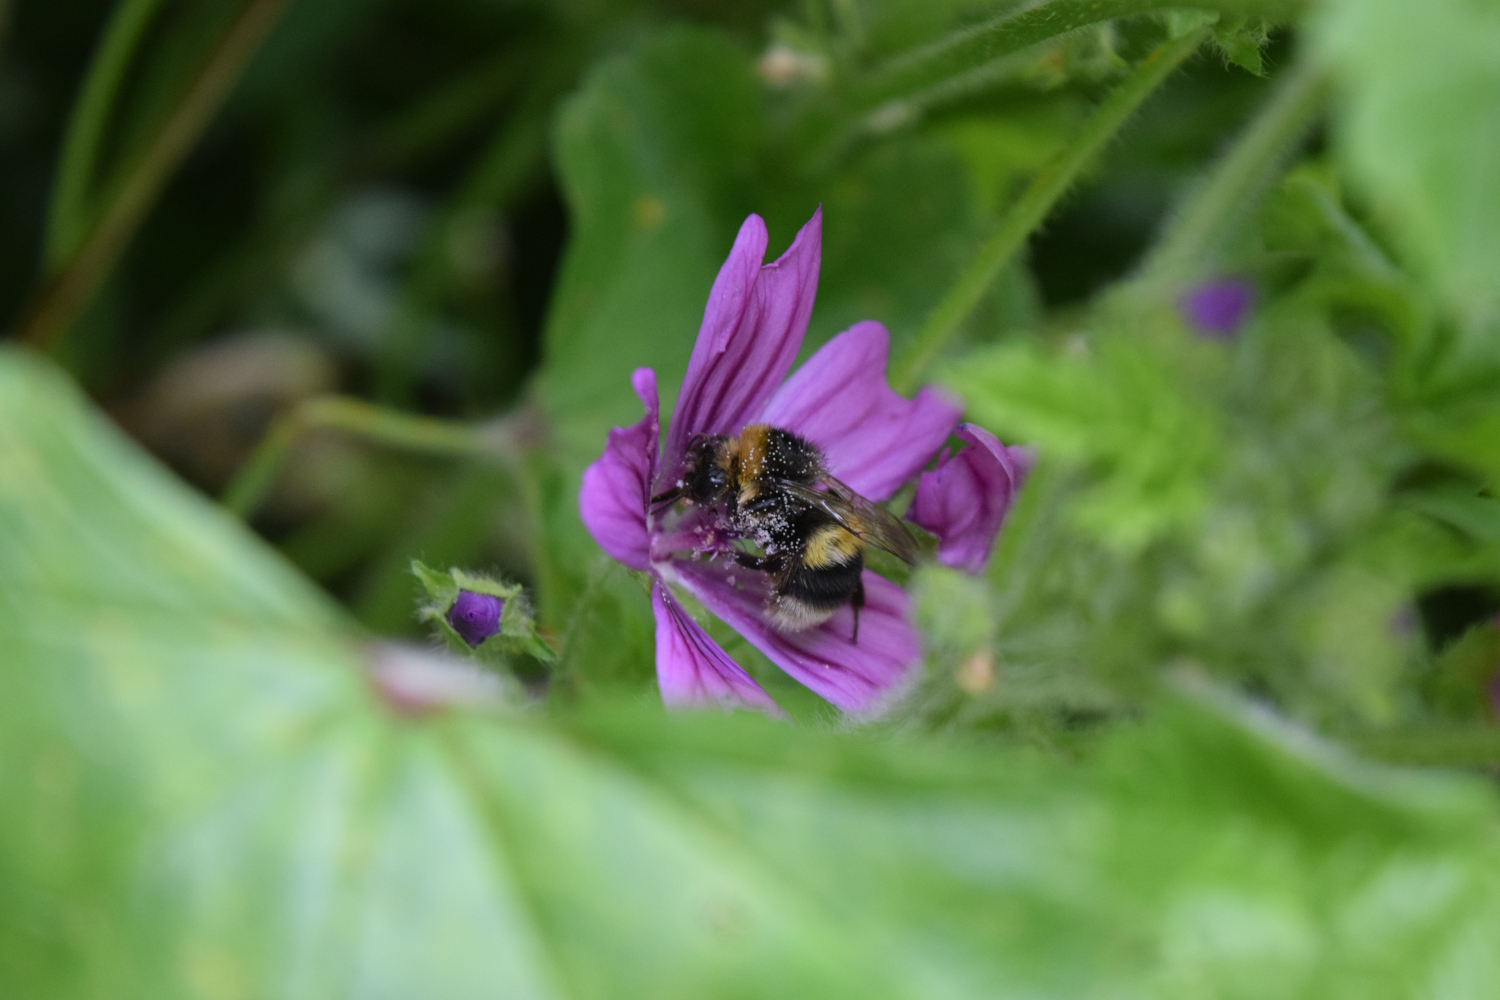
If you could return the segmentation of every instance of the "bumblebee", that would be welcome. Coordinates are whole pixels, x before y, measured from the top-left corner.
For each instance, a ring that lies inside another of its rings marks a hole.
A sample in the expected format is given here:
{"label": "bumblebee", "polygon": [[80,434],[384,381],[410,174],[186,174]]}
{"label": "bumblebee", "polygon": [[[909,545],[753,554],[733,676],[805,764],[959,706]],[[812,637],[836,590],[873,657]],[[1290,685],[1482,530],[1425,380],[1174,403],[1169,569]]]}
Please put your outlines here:
{"label": "bumblebee", "polygon": [[745,427],[738,436],[702,435],[689,442],[682,479],[673,488],[652,498],[659,510],[681,499],[695,505],[720,508],[723,521],[733,534],[757,543],[763,555],[737,550],[735,559],[746,568],[766,572],[773,585],[767,608],[770,621],[782,631],[800,631],[824,623],[844,604],[852,605],[854,620],[852,641],[857,642],[859,611],[864,603],[863,575],[865,547],[872,544],[912,563],[917,549],[913,538],[900,522],[827,473],[821,449],[804,438],[784,429],[758,424]]}

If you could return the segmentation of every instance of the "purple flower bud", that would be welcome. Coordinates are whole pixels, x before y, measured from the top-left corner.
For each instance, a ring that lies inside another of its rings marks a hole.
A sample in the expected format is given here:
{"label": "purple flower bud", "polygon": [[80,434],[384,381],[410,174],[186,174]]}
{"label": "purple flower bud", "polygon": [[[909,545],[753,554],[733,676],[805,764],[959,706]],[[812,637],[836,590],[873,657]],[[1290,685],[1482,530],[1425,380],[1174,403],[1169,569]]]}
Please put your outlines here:
{"label": "purple flower bud", "polygon": [[499,631],[499,622],[505,601],[499,597],[461,590],[448,613],[447,621],[472,648]]}
{"label": "purple flower bud", "polygon": [[1183,315],[1206,336],[1217,340],[1232,337],[1248,314],[1255,296],[1255,289],[1249,282],[1242,279],[1229,278],[1209,281],[1199,285],[1186,294],[1179,304]]}

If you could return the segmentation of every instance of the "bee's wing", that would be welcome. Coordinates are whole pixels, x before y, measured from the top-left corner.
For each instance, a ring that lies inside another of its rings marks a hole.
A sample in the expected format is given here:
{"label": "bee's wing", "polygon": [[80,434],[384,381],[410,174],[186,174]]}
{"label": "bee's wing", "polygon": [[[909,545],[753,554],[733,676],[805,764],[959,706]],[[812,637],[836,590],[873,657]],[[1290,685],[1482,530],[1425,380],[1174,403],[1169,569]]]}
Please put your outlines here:
{"label": "bee's wing", "polygon": [[831,476],[825,476],[822,481],[827,490],[820,490],[808,484],[786,480],[778,481],[777,485],[788,493],[822,510],[844,527],[867,542],[890,552],[910,564],[914,564],[918,549],[915,541],[907,529],[891,514],[867,500]]}

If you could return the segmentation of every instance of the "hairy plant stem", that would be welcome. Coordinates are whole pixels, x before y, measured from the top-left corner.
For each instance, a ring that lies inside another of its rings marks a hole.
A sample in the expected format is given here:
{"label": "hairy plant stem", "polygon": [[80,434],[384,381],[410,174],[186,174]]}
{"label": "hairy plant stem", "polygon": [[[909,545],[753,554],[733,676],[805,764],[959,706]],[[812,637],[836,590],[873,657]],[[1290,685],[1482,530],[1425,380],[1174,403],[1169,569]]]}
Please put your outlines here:
{"label": "hairy plant stem", "polygon": [[478,424],[466,424],[403,413],[349,397],[319,397],[305,401],[276,420],[221,496],[221,506],[244,520],[254,513],[270,492],[293,446],[306,433],[318,430],[339,430],[387,447],[432,456],[499,462],[514,479],[526,522],[521,531],[541,606],[548,607],[558,591],[558,577],[546,546],[542,511],[544,502],[534,452],[543,432],[534,413],[523,410],[506,417]]}
{"label": "hairy plant stem", "polygon": [[1174,215],[1139,270],[1131,294],[1168,295],[1208,273],[1239,220],[1243,219],[1277,179],[1291,154],[1326,107],[1330,89],[1325,72],[1310,63],[1301,64],[1283,79],[1269,101]]}
{"label": "hairy plant stem", "polygon": [[1080,135],[1037,175],[1027,189],[1001,219],[993,233],[980,247],[975,258],[946,292],[893,369],[892,383],[899,392],[913,392],[926,370],[987,291],[992,282],[1081,173],[1137,109],[1181,62],[1194,52],[1209,33],[1204,27],[1166,41],[1150,53],[1105,99],[1086,122]]}
{"label": "hairy plant stem", "polygon": [[[97,135],[79,139],[77,180],[59,179],[69,185],[66,211],[54,224],[63,226],[56,238],[60,252],[76,241],[77,249],[58,263],[47,283],[30,304],[20,325],[22,340],[44,350],[65,331],[86,306],[159,196],[160,192],[198,140],[251,56],[279,17],[289,0],[248,0],[235,21],[136,162],[124,174],[86,236],[72,237],[74,184],[86,187],[97,145]],[[87,88],[75,117],[94,113]],[[115,87],[112,82],[102,98],[104,112]],[[82,132],[103,127],[81,122]],[[144,8],[149,0],[128,0]],[[114,52],[101,52],[100,58],[115,58]],[[129,48],[119,58],[128,60]]]}
{"label": "hairy plant stem", "polygon": [[292,446],[306,432],[323,429],[341,430],[389,447],[430,455],[468,458],[481,457],[511,461],[519,457],[519,433],[504,421],[482,425],[468,425],[402,413],[348,397],[320,397],[307,400],[276,420],[222,495],[221,504],[229,511],[243,518],[253,513],[268,494]]}
{"label": "hairy plant stem", "polygon": [[1012,9],[895,56],[875,67],[855,83],[862,102],[895,99],[929,86],[935,79],[956,77],[1086,27],[1121,18],[1147,15],[1188,8],[1211,12],[1248,14],[1279,18],[1294,18],[1308,6],[1304,0],[1202,0],[1185,3],[1174,0],[1052,0],[1017,11]]}

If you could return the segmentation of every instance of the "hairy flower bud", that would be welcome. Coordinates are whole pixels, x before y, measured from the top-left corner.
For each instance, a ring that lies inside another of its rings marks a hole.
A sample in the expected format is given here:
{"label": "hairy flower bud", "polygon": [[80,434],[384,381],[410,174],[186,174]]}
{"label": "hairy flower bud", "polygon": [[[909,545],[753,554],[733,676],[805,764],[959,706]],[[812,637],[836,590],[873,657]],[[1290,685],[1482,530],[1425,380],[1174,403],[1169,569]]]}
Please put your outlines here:
{"label": "hairy flower bud", "polygon": [[499,623],[505,601],[498,597],[461,589],[447,615],[448,624],[473,648],[499,631]]}
{"label": "hairy flower bud", "polygon": [[1249,314],[1255,298],[1255,287],[1243,279],[1228,278],[1204,282],[1186,294],[1179,305],[1183,314],[1205,337],[1212,339],[1224,339],[1232,337]]}

